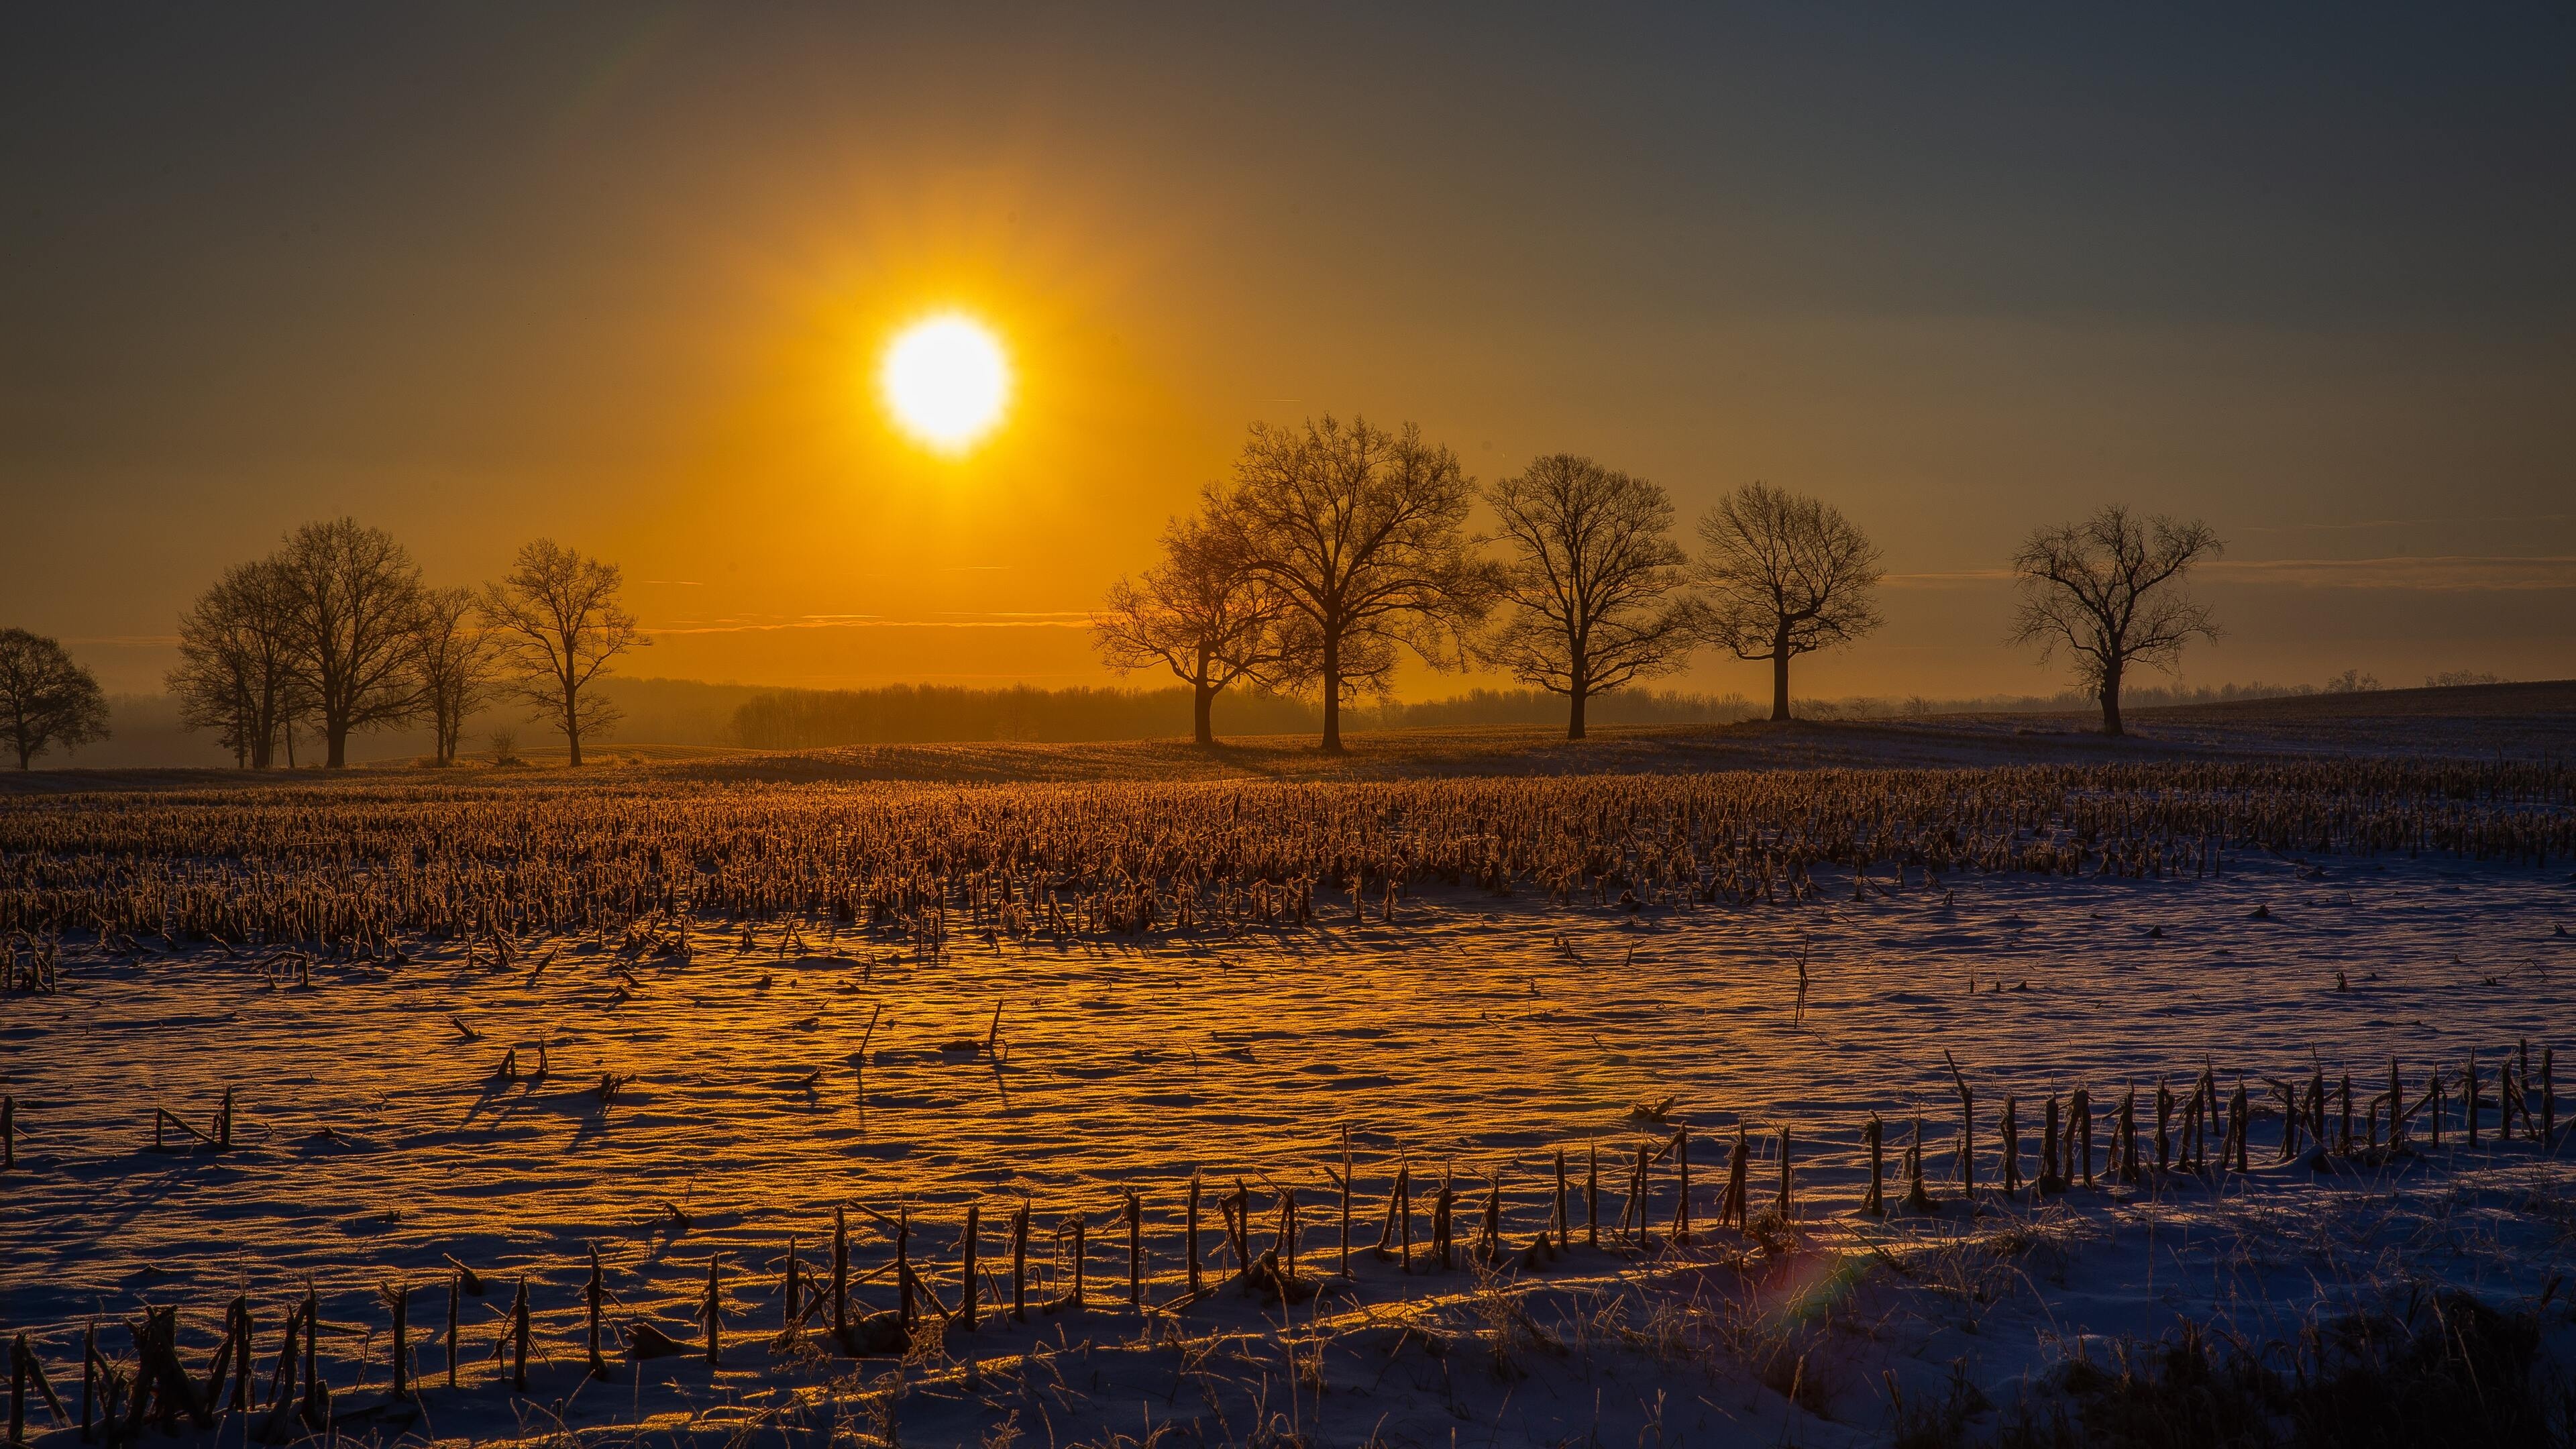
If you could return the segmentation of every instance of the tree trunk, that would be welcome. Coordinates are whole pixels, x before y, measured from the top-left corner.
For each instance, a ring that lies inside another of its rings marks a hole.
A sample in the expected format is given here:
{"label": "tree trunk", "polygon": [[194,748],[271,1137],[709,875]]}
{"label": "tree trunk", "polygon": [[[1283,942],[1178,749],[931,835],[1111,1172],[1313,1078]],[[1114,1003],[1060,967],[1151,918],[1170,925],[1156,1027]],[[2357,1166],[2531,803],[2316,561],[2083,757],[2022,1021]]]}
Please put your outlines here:
{"label": "tree trunk", "polygon": [[1589,691],[1587,687],[1577,682],[1569,691],[1570,701],[1569,723],[1567,738],[1572,741],[1586,738],[1586,709]]}
{"label": "tree trunk", "polygon": [[2109,736],[2122,736],[2124,732],[2122,725],[2119,700],[2121,683],[2119,673],[2114,670],[2105,673],[2099,696],[2103,713],[2103,732]]}
{"label": "tree trunk", "polygon": [[255,721],[263,727],[254,731],[247,721],[241,731],[241,743],[237,753],[245,757],[248,768],[265,771],[272,766],[275,757],[278,702],[274,687],[264,688],[261,701],[255,711],[246,711],[249,721]]}
{"label": "tree trunk", "polygon": [[1194,684],[1193,716],[1194,740],[1197,745],[1204,747],[1213,745],[1215,741],[1212,725],[1212,705],[1217,691],[1202,680]]}
{"label": "tree trunk", "polygon": [[341,769],[346,767],[346,741],[350,731],[347,723],[340,719],[326,718],[326,768]]}
{"label": "tree trunk", "polygon": [[563,717],[563,729],[568,749],[568,768],[579,770],[582,765],[578,695],[582,682],[577,673],[579,631],[568,627],[560,630],[558,634],[560,651],[556,656],[556,671]]}
{"label": "tree trunk", "polygon": [[1342,753],[1339,716],[1341,679],[1339,673],[1339,637],[1328,633],[1323,642],[1322,680],[1323,684],[1323,731],[1321,750],[1326,753]]}
{"label": "tree trunk", "polygon": [[1789,664],[1791,653],[1787,629],[1783,627],[1775,636],[1772,658],[1773,668],[1773,703],[1771,719],[1776,722],[1786,722],[1792,719],[1789,690]]}

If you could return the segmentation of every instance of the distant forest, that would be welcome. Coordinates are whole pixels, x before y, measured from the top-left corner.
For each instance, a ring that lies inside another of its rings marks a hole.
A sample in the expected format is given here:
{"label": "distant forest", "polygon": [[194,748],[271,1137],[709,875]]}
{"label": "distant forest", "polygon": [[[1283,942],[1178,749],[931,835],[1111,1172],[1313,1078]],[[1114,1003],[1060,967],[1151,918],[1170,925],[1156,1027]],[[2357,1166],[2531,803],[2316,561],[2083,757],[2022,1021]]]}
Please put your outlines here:
{"label": "distant forest", "polygon": [[[1191,727],[1191,691],[1183,687],[1154,690],[896,685],[869,690],[765,690],[735,707],[719,743],[758,749],[794,750],[870,744],[1011,740],[1073,742],[1187,736]],[[1349,706],[1346,727],[1362,730],[1562,723],[1563,698],[1534,689],[1479,689],[1421,703],[1386,700]],[[1875,697],[1798,701],[1798,712],[1805,718],[1884,719],[1977,712],[2081,713],[2098,707],[2094,696],[2071,688],[2052,695],[2000,695],[1971,698]],[[1624,688],[1597,697],[1590,722],[1606,726],[1725,724],[1761,718],[1766,711],[1743,695]],[[1311,699],[1245,690],[1224,692],[1213,703],[1218,735],[1311,734],[1321,729],[1321,708]],[[2380,688],[2375,677],[2351,674],[2323,685],[2132,686],[2127,695],[2138,706],[2208,703]]]}
{"label": "distant forest", "polygon": [[[1066,742],[1187,736],[1191,730],[1192,691],[1183,687],[1141,691],[1110,688],[1042,689],[1024,686],[1001,689],[898,685],[866,690],[782,690],[765,692],[734,709],[727,742],[755,749],[807,749],[862,744],[1011,740]],[[1456,697],[1423,703],[1386,702],[1352,707],[1344,715],[1352,729],[1386,729],[1407,727],[1562,723],[1563,700],[1536,690],[1477,689]],[[1727,723],[1754,717],[1758,712],[1743,696],[1619,690],[1601,698],[1592,718],[1601,725]],[[1321,709],[1311,700],[1253,691],[1230,691],[1216,699],[1214,713],[1219,735],[1314,733],[1321,727]]]}
{"label": "distant forest", "polygon": [[[717,746],[728,742],[733,712],[743,703],[768,691],[756,686],[612,676],[595,687],[624,714],[604,740],[612,752],[617,743]],[[111,695],[108,700],[113,733],[109,740],[85,746],[58,763],[80,767],[177,766],[231,767],[234,756],[211,734],[186,730],[179,697],[163,693]],[[560,748],[561,738],[541,723],[529,721],[526,706],[497,702],[475,711],[465,722],[461,751],[468,756],[489,758],[496,735],[509,734],[520,753]],[[350,759],[361,762],[404,761],[432,756],[436,744],[428,722],[353,735],[349,743]],[[322,757],[310,730],[295,731],[276,763],[284,764],[291,749],[296,765],[318,764]]]}
{"label": "distant forest", "polygon": [[[1011,740],[1067,742],[1188,736],[1191,727],[1189,691],[916,685],[854,690],[804,690],[668,679],[611,677],[597,686],[623,714],[604,747],[622,744],[796,749],[872,743]],[[83,747],[62,763],[94,768],[173,765],[230,766],[232,757],[207,735],[182,729],[176,697],[158,694],[110,696],[113,738]],[[1528,689],[1475,689],[1447,699],[1354,705],[1345,718],[1353,729],[1562,724],[1563,699]],[[2052,694],[1941,698],[1909,696],[1800,699],[1797,709],[1807,718],[1874,719],[1977,712],[2084,713],[2097,707],[2093,697],[2071,689]],[[1598,699],[1593,722],[1608,726],[1730,723],[1760,717],[1764,710],[1741,695],[1622,689]],[[1320,712],[1311,700],[1230,690],[1214,704],[1220,728],[1231,734],[1316,733]],[[2361,674],[2316,684],[2243,684],[2132,687],[2130,701],[2143,707],[2305,695],[2379,686]],[[495,733],[512,734],[520,750],[547,750],[558,742],[517,706],[484,709],[468,721],[463,744],[467,756],[489,757]],[[351,740],[352,757],[364,761],[408,760],[432,754],[431,732],[424,726],[362,735]],[[2427,684],[2497,683],[2494,676],[2465,674],[2425,680]],[[298,739],[298,764],[316,762],[311,739]]]}

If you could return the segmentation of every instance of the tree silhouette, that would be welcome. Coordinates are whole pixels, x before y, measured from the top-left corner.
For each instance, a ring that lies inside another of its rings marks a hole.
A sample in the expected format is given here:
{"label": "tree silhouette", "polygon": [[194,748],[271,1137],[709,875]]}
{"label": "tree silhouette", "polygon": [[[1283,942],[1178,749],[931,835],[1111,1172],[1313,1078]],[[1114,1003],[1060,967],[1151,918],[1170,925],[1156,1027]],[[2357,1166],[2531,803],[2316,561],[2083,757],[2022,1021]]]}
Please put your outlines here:
{"label": "tree silhouette", "polygon": [[521,547],[512,572],[484,589],[479,606],[493,633],[495,652],[517,695],[565,735],[570,767],[581,767],[583,738],[613,725],[619,714],[605,697],[585,691],[619,654],[652,643],[617,598],[622,588],[622,572],[614,565],[585,557],[545,537]]}
{"label": "tree silhouette", "polygon": [[417,716],[421,702],[410,652],[420,593],[419,569],[389,533],[344,519],[303,525],[291,534],[274,561],[288,602],[288,667],[320,718],[328,768],[345,767],[347,737],[355,730],[405,722]]}
{"label": "tree silhouette", "polygon": [[295,592],[273,558],[232,567],[181,616],[177,641],[182,661],[166,675],[165,685],[179,701],[182,724],[189,729],[213,729],[238,766],[265,770],[273,764],[280,736],[293,720],[311,712],[312,701],[293,665],[296,637]]}
{"label": "tree silhouette", "polygon": [[0,729],[16,753],[20,770],[30,770],[32,761],[57,746],[67,749],[110,737],[107,705],[94,676],[73,661],[57,640],[17,628],[0,628]]}
{"label": "tree silhouette", "polygon": [[1698,529],[1705,551],[1692,572],[1708,593],[1700,627],[1706,639],[1748,661],[1768,660],[1773,665],[1773,721],[1790,720],[1789,667],[1793,657],[1848,643],[1882,623],[1870,596],[1882,575],[1879,552],[1859,529],[1829,504],[1755,482],[1722,499],[1701,519]]}
{"label": "tree silhouette", "polygon": [[1669,536],[1674,509],[1661,487],[1571,454],[1539,457],[1522,473],[1498,482],[1486,495],[1516,556],[1502,575],[1501,597],[1513,607],[1482,651],[1490,661],[1526,684],[1568,697],[1568,739],[1585,737],[1587,702],[1593,695],[1681,667],[1691,646],[1691,611],[1676,598],[1684,556]]}
{"label": "tree silhouette", "polygon": [[2038,643],[2043,663],[2063,644],[2074,656],[2080,685],[2095,692],[2102,708],[2104,734],[2121,736],[2120,692],[2125,675],[2136,663],[2169,667],[2192,638],[2217,639],[2221,631],[2211,614],[2184,591],[2192,566],[2224,548],[2213,528],[2198,520],[2178,523],[2161,515],[2143,522],[2122,505],[2111,504],[2081,522],[2035,529],[2011,561],[2021,593],[2012,643]]}
{"label": "tree silhouette", "polygon": [[1280,625],[1287,607],[1274,589],[1244,570],[1228,551],[1229,531],[1204,514],[1196,519],[1174,520],[1163,535],[1164,558],[1134,582],[1122,577],[1108,591],[1102,612],[1094,618],[1094,643],[1108,666],[1123,673],[1160,665],[1192,689],[1194,738],[1199,745],[1213,745],[1212,704],[1219,693],[1241,679],[1262,679],[1285,661],[1288,640]]}
{"label": "tree silhouette", "polygon": [[482,626],[477,592],[459,586],[424,590],[414,629],[414,658],[424,705],[433,726],[435,759],[441,766],[455,763],[465,719],[489,699],[494,682],[495,662],[491,639]]}
{"label": "tree silhouette", "polygon": [[1341,751],[1340,709],[1346,687],[1383,692],[1397,663],[1399,645],[1409,646],[1435,668],[1463,667],[1467,632],[1490,610],[1499,590],[1499,569],[1476,556],[1477,541],[1465,528],[1474,493],[1452,450],[1425,443],[1413,424],[1392,435],[1356,417],[1347,427],[1328,416],[1297,429],[1256,424],[1237,464],[1234,488],[1210,495],[1210,514],[1227,532],[1226,548],[1247,577],[1275,591],[1290,613],[1289,682],[1319,684],[1323,703],[1323,750]]}

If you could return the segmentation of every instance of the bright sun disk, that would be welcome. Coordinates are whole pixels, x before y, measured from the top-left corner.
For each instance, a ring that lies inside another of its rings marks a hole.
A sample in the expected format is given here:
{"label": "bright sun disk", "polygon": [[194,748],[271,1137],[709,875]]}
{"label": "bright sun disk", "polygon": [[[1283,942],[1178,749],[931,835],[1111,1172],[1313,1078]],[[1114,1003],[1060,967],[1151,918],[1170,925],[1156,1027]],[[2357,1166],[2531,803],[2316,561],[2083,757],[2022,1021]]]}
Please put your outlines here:
{"label": "bright sun disk", "polygon": [[930,447],[945,452],[962,452],[996,424],[1008,400],[1011,383],[1010,368],[998,339],[980,323],[961,314],[946,314],[917,322],[897,336],[886,350],[881,371],[881,384],[888,407],[905,430]]}

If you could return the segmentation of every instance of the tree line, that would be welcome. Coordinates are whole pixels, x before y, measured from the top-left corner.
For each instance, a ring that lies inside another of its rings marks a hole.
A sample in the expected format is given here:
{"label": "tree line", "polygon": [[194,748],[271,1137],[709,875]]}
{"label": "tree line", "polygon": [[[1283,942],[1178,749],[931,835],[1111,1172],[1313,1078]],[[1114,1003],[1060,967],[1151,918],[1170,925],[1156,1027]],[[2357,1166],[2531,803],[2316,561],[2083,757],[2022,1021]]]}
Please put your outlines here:
{"label": "tree line", "polygon": [[[1428,442],[1411,423],[1395,431],[1326,416],[1295,427],[1254,424],[1228,482],[1208,485],[1195,514],[1169,522],[1156,564],[1111,586],[1094,626],[1095,646],[1113,670],[1165,669],[1192,692],[1195,739],[1213,743],[1213,701],[1234,685],[1321,696],[1323,749],[1340,751],[1343,704],[1353,694],[1384,695],[1404,653],[1442,670],[1482,664],[1566,700],[1568,738],[1582,739],[1595,696],[1680,670],[1697,647],[1771,665],[1773,720],[1789,720],[1791,661],[1852,642],[1877,628],[1881,554],[1865,533],[1831,504],[1756,481],[1727,494],[1698,520],[1696,559],[1672,539],[1676,511],[1662,486],[1573,454],[1552,454],[1481,490],[1466,476],[1453,449]],[[2101,704],[2105,733],[2120,734],[2122,685],[2139,666],[2169,666],[2191,640],[2217,638],[2218,623],[2185,589],[2191,568],[2223,547],[2212,528],[2107,505],[2083,521],[2034,529],[2011,560],[2020,598],[2012,640],[2071,658],[2079,684]],[[1499,523],[1491,538],[1470,530],[1471,510],[1480,499]]]}
{"label": "tree line", "polygon": [[488,703],[515,699],[563,735],[572,766],[582,764],[582,743],[614,722],[617,712],[591,685],[619,655],[652,642],[622,605],[620,569],[543,537],[521,546],[508,574],[479,588],[428,585],[407,550],[386,531],[346,518],[298,526],[271,555],[230,568],[180,616],[179,663],[166,678],[188,728],[213,731],[242,767],[291,766],[298,731],[319,739],[328,768],[344,767],[352,733],[425,722],[432,727],[437,762],[454,763],[465,718]]}
{"label": "tree line", "polygon": [[[1112,670],[1165,669],[1190,691],[1194,738],[1213,743],[1213,701],[1233,686],[1319,698],[1323,749],[1339,752],[1347,702],[1386,695],[1404,654],[1445,670],[1482,664],[1566,701],[1567,737],[1582,739],[1595,698],[1681,669],[1702,646],[1772,666],[1771,719],[1791,719],[1791,661],[1857,640],[1880,626],[1881,553],[1864,531],[1830,503],[1754,481],[1725,496],[1698,518],[1695,559],[1672,539],[1676,511],[1662,486],[1574,454],[1551,454],[1480,490],[1449,450],[1408,424],[1395,431],[1327,416],[1294,427],[1254,424],[1228,482],[1207,485],[1194,515],[1170,520],[1156,564],[1111,586],[1093,625],[1097,649]],[[188,728],[209,730],[249,769],[292,762],[298,730],[319,737],[328,767],[343,767],[351,733],[427,721],[440,764],[455,761],[465,718],[496,698],[522,701],[565,738],[570,764],[617,713],[590,685],[623,653],[652,642],[622,605],[620,570],[543,537],[521,547],[509,574],[478,589],[432,586],[392,535],[347,518],[297,527],[270,556],[230,568],[180,618],[180,663],[166,678]],[[2218,622],[2186,589],[2191,569],[2223,547],[2207,523],[2141,516],[2115,503],[2079,521],[2033,529],[2010,560],[2020,597],[2011,641],[2066,655],[2111,735],[2122,734],[2121,691],[2139,667],[2170,667],[2190,641],[2219,637]],[[107,737],[106,706],[94,680],[49,639],[0,630],[0,717],[25,769],[44,750]],[[1491,538],[1469,528],[1479,500],[1499,524]]]}

